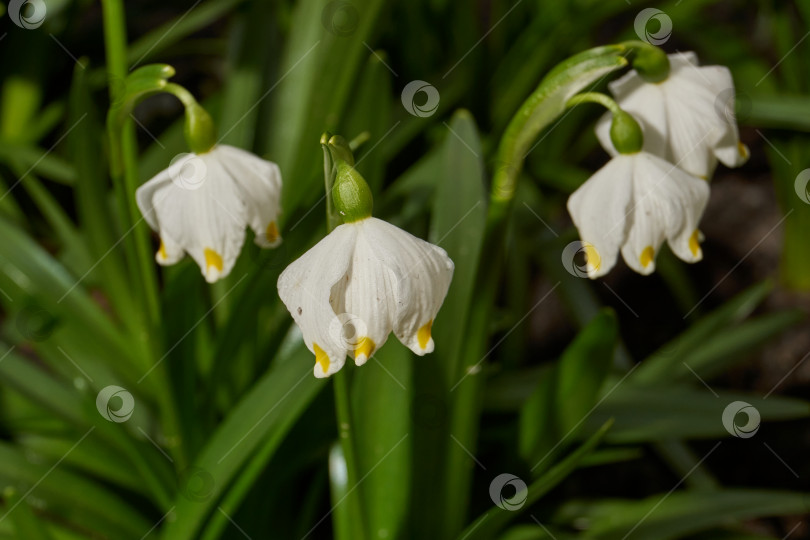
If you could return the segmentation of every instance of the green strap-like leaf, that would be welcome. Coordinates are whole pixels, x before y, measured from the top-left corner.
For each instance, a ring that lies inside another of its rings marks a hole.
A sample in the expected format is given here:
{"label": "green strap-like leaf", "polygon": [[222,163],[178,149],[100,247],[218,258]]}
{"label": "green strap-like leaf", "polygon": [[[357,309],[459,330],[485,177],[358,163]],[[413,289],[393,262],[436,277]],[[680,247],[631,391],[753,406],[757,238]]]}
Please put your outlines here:
{"label": "green strap-like leaf", "polygon": [[524,501],[520,508],[507,510],[499,506],[495,506],[475,520],[458,538],[465,540],[480,540],[492,538],[511,520],[521,514],[520,509],[527,509],[569,476],[579,465],[581,461],[595,449],[605,436],[613,423],[609,420],[581,446],[527,487],[526,491],[516,493],[511,499]]}

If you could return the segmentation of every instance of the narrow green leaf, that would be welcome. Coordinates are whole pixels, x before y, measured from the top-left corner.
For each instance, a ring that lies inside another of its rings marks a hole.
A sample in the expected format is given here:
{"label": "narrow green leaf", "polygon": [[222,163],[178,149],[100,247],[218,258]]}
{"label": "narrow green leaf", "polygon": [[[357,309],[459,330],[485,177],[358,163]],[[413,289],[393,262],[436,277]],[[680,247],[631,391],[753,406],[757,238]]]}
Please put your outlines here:
{"label": "narrow green leaf", "polygon": [[[372,141],[379,141],[393,126],[390,116],[391,106],[391,81],[392,75],[387,64],[391,61],[383,51],[375,51],[368,59],[358,80],[353,95],[353,100],[364,105],[360,107],[350,107],[347,113],[345,133],[351,138],[362,132],[368,132]],[[358,168],[376,196],[382,186],[385,162],[383,153],[372,147],[367,148],[368,153],[362,151],[366,149],[361,147],[360,151],[356,152],[359,163]]]}
{"label": "narrow green leaf", "polygon": [[521,510],[530,507],[570,475],[578,467],[582,460],[593,452],[611,428],[612,421],[608,421],[582,445],[528,486],[525,491],[519,491],[510,499],[524,502],[517,510],[513,508],[508,510],[499,506],[495,506],[477,518],[458,538],[468,540],[488,539],[494,537],[507,523],[521,514]]}
{"label": "narrow green leaf", "polygon": [[177,17],[154,29],[129,45],[127,52],[127,62],[134,67],[138,66],[172,46],[191,34],[211,24],[244,0],[210,0],[194,6]]}
{"label": "narrow green leaf", "polygon": [[604,399],[587,420],[588,427],[593,429],[609,418],[615,418],[615,426],[607,438],[613,443],[633,443],[679,439],[712,438],[731,436],[728,430],[734,427],[724,425],[724,410],[732,403],[738,401],[750,404],[758,411],[763,421],[777,421],[804,418],[810,415],[810,404],[797,399],[774,396],[764,398],[748,394],[723,391],[719,389],[712,391],[701,386],[695,388],[672,384],[665,386],[652,386],[641,388],[630,385],[622,385]]}
{"label": "narrow green leaf", "polygon": [[[434,363],[428,366],[418,363],[415,374],[414,407],[440,407],[444,416],[437,424],[417,420],[414,426],[414,462],[420,469],[415,476],[413,501],[416,515],[413,536],[424,536],[435,520],[443,522],[442,535],[451,535],[462,528],[470,495],[472,472],[465,450],[475,451],[478,426],[477,406],[464,406],[472,388],[454,388],[469,370],[477,370],[482,354],[476,347],[487,339],[482,334],[475,341],[476,349],[468,355],[469,335],[465,324],[472,306],[486,217],[485,172],[481,157],[483,153],[476,125],[469,111],[460,110],[456,113],[448,125],[442,149],[441,169],[434,173],[438,178],[432,207],[430,240],[445,249],[455,265],[453,280],[442,308],[433,327],[436,346]],[[439,449],[444,449],[447,455],[442,455]]]}
{"label": "narrow green leaf", "polygon": [[88,280],[95,283],[103,283],[104,289],[118,313],[124,321],[132,321],[137,318],[133,300],[126,278],[127,274],[121,251],[113,248],[120,237],[115,235],[121,232],[121,224],[114,219],[109,207],[109,196],[111,189],[106,173],[106,161],[99,158],[98,148],[103,147],[106,139],[103,125],[97,113],[87,84],[86,70],[76,67],[70,92],[69,123],[76,126],[68,135],[67,140],[76,170],[82,181],[77,184],[74,191],[79,224],[84,235],[95,267],[89,267]]}
{"label": "narrow green leaf", "polygon": [[[29,460],[10,444],[0,442],[0,477],[18,484],[34,487],[31,493],[44,500],[51,511],[75,523],[109,536],[141,537],[151,526],[150,522],[122,501],[118,496],[81,476],[60,468],[51,468],[51,464],[37,464]],[[0,517],[1,521],[16,512],[16,508],[9,507]],[[83,438],[77,437],[77,444],[81,444]],[[71,490],[65,490],[64,486],[71,486]],[[76,497],[75,493],[82,493],[81,497]]]}
{"label": "narrow green leaf", "polygon": [[[94,328],[93,341],[100,357],[118,358],[122,369],[134,369],[139,363],[143,367],[145,362],[137,354],[140,349],[127,339],[111,322],[109,318],[94,301],[87,296],[79,278],[70,275],[63,267],[21,230],[0,218],[0,235],[5,239],[0,245],[0,272],[5,276],[8,287],[15,287],[18,301],[33,299],[48,313],[63,324],[72,326],[83,334],[86,328]],[[6,289],[7,294],[16,295]]]}
{"label": "narrow green leaf", "polygon": [[627,60],[622,56],[626,51],[624,47],[619,45],[597,47],[573,56],[559,64],[546,75],[537,88],[526,100],[511,120],[500,142],[497,153],[497,167],[494,180],[493,191],[496,201],[509,202],[513,195],[517,176],[530,149],[540,132],[565,111],[567,101],[578,92],[612,72],[627,65]]}
{"label": "narrow green leaf", "polygon": [[[7,162],[12,158],[18,159],[24,169],[59,183],[67,185],[74,185],[77,174],[74,164],[65,160],[59,156],[37,147],[10,142],[4,142],[0,147],[0,160]],[[68,125],[72,125],[79,119],[77,118]],[[75,129],[80,128],[77,124]]]}
{"label": "narrow green leaf", "polygon": [[312,376],[312,354],[299,342],[292,355],[285,358],[278,358],[276,364],[259,380],[245,397],[232,410],[201,451],[194,465],[212,479],[213,484],[205,500],[182,496],[176,502],[176,520],[167,523],[162,537],[174,540],[195,539],[207,516],[217,503],[224,491],[259,445],[273,441],[276,448],[291,426],[323,385],[323,381]]}
{"label": "narrow green leaf", "polygon": [[677,349],[670,352],[672,358],[678,362],[669,361],[661,362],[665,366],[650,368],[644,379],[646,383],[660,383],[671,381],[697,380],[693,373],[697,373],[702,378],[708,380],[725,372],[728,368],[745,360],[760,347],[806,317],[799,311],[786,311],[761,316],[741,324],[717,331],[712,337],[708,338],[699,346],[692,350]]}
{"label": "narrow green leaf", "polygon": [[566,349],[556,366],[543,378],[535,391],[521,410],[520,421],[520,450],[525,460],[532,461],[549,458],[548,454],[560,447],[560,441],[575,440],[576,432],[584,423],[596,403],[613,358],[613,352],[617,337],[617,324],[613,311],[603,311],[586,326]]}
{"label": "narrow green leaf", "polygon": [[53,462],[63,459],[65,465],[81,470],[91,475],[116,484],[135,493],[140,493],[145,496],[149,496],[148,488],[144,485],[143,478],[131,466],[123,455],[94,437],[89,437],[76,447],[71,450],[75,441],[62,437],[56,437],[49,435],[25,435],[25,428],[21,427],[18,442],[27,452],[32,452],[44,457]]}
{"label": "narrow green leaf", "polygon": [[774,286],[768,280],[750,288],[727,302],[710,314],[703,317],[691,325],[688,329],[647,358],[628,379],[628,382],[649,383],[666,380],[673,371],[680,371],[684,367],[682,362],[687,359],[689,354],[703,346],[705,342],[722,330],[735,326],[748,317],[770,292]]}
{"label": "narrow green leaf", "polygon": [[267,81],[268,66],[276,67],[279,27],[271,22],[278,20],[282,9],[280,4],[273,2],[250,2],[233,16],[231,37],[229,41],[228,72],[224,82],[222,105],[218,120],[220,142],[246,149],[253,149],[260,115],[259,108],[270,104],[266,100],[268,90],[275,81]]}
{"label": "narrow green leaf", "polygon": [[807,510],[807,494],[781,491],[725,489],[709,491],[681,491],[649,497],[640,501],[610,501],[591,503],[573,503],[566,506],[559,512],[559,518],[590,524],[581,538],[597,538],[601,540],[638,539],[654,538],[660,540],[682,538],[694,533],[736,521],[750,520],[767,516],[796,515],[804,514]]}
{"label": "narrow green leaf", "polygon": [[406,439],[410,433],[410,414],[412,381],[411,368],[415,359],[409,350],[396,340],[390,339],[380,351],[375,353],[365,366],[354,373],[351,390],[353,405],[355,450],[357,455],[358,477],[364,479],[358,487],[363,498],[363,507],[366,513],[367,534],[368,538],[407,538],[406,527],[408,523],[408,506],[413,475],[410,445]]}
{"label": "narrow green leaf", "polygon": [[51,536],[41,520],[35,515],[31,506],[24,499],[19,491],[13,487],[9,486],[3,492],[5,503],[8,508],[15,508],[14,512],[10,513],[14,528],[18,537],[28,540],[52,540]]}

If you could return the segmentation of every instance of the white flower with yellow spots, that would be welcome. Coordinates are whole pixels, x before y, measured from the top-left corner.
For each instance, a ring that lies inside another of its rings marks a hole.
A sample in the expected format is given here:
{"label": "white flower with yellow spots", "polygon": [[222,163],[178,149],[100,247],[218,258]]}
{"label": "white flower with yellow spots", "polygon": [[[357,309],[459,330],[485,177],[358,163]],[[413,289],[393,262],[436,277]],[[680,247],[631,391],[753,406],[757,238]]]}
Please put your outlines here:
{"label": "white flower with yellow spots", "polygon": [[[432,352],[434,348],[431,327],[447,293],[455,267],[444,250],[384,221],[371,217],[370,194],[364,180],[347,163],[339,162],[338,167],[338,180],[335,185],[335,205],[341,212],[344,222],[298,259],[289,265],[279,277],[278,286],[279,295],[302,332],[305,344],[315,356],[314,376],[322,378],[341,370],[347,355],[353,357],[356,365],[362,365],[384,344],[392,331],[403,344],[419,356]],[[352,205],[344,205],[345,199],[354,197]],[[346,206],[352,206],[351,210],[342,211]]]}
{"label": "white flower with yellow spots", "polygon": [[207,282],[212,283],[230,273],[244,243],[245,227],[250,226],[255,234],[255,243],[264,248],[277,246],[281,241],[276,220],[280,211],[281,175],[277,165],[238,148],[225,145],[217,145],[207,152],[198,154],[182,154],[173,160],[170,166],[140,187],[136,193],[138,207],[151,228],[159,233],[161,244],[155,258],[160,265],[170,265],[178,262],[187,252],[200,267]]}
{"label": "white flower with yellow spots", "polygon": [[625,262],[635,271],[646,275],[654,272],[656,255],[666,239],[675,255],[687,262],[698,262],[702,257],[698,225],[709,198],[709,183],[688,173],[647,151],[617,154],[570,196],[567,206],[583,242],[586,255],[588,276],[594,278],[604,275],[614,266],[620,249]]}
{"label": "white flower with yellow spots", "polygon": [[[609,88],[621,108],[635,117],[642,127],[645,150],[677,165],[694,176],[706,179],[712,175],[718,160],[728,167],[738,167],[745,163],[750,155],[747,147],[741,143],[734,113],[735,99],[734,83],[729,69],[723,66],[699,66],[695,53],[689,52],[668,55],[669,71],[665,78],[657,82],[648,82],[635,69],[609,84]],[[610,118],[609,112],[597,123],[596,132],[603,147],[611,154],[617,154],[609,136]]]}

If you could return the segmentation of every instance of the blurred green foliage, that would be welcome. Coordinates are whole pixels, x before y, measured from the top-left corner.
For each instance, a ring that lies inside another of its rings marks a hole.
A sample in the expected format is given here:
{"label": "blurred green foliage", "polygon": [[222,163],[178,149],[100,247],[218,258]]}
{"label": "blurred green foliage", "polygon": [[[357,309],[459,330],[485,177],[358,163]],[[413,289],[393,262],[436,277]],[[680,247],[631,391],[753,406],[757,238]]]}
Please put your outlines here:
{"label": "blurred green foliage", "polygon": [[[559,255],[576,234],[563,216],[565,199],[593,170],[592,111],[574,110],[543,132],[550,118],[532,117],[518,134],[506,126],[555,64],[590,47],[636,38],[633,19],[646,4],[612,0],[529,1],[209,0],[186,4],[48,1],[46,21],[39,29],[21,29],[4,16],[0,33],[0,303],[3,309],[0,355],[0,485],[3,491],[2,538],[326,538],[779,538],[788,530],[754,535],[744,524],[762,517],[808,514],[810,504],[800,488],[744,487],[717,478],[706,461],[723,443],[752,454],[757,439],[734,441],[721,420],[726,405],[739,400],[755,406],[764,422],[807,418],[810,405],[804,400],[721,388],[722,376],[803,317],[799,312],[761,310],[774,284],[755,284],[726,301],[703,302],[717,279],[707,285],[677,262],[660,261],[665,291],[679,301],[648,299],[682,324],[666,326],[662,342],[627,330],[600,298],[601,287],[566,273]],[[325,131],[369,138],[356,152],[357,167],[376,192],[375,214],[445,248],[457,265],[453,285],[435,325],[436,353],[419,359],[393,339],[361,370],[347,365],[358,482],[349,483],[329,383],[311,377],[312,359],[275,291],[279,272],[325,234],[320,136]],[[125,117],[122,141],[109,141],[105,118],[128,72],[154,62],[168,63],[214,116],[222,139],[279,163],[284,177],[283,246],[263,253],[248,241],[230,278],[209,288],[190,261],[159,271],[150,258],[155,239],[133,213],[132,191],[184,151],[181,108],[171,97],[149,99]],[[806,167],[810,109],[806,67],[810,2],[675,0],[654,5],[672,19],[674,32],[665,50],[697,50],[703,62],[729,65],[737,82],[737,118],[760,157],[750,166],[770,176],[785,218],[780,286],[807,291],[809,205],[796,192],[795,178]],[[432,84],[441,96],[436,111],[415,115],[400,93],[414,79]],[[524,501],[514,512],[497,505],[489,483],[502,472],[517,475],[527,488],[504,496]],[[136,408],[124,423],[107,420],[122,402],[97,404],[98,392],[112,384],[133,395]],[[516,174],[513,202],[494,213],[487,194],[497,175]],[[505,132],[517,149],[532,148],[522,171],[506,170],[495,155]],[[530,315],[542,312],[561,323],[538,344]],[[652,460],[666,480],[640,479]]]}

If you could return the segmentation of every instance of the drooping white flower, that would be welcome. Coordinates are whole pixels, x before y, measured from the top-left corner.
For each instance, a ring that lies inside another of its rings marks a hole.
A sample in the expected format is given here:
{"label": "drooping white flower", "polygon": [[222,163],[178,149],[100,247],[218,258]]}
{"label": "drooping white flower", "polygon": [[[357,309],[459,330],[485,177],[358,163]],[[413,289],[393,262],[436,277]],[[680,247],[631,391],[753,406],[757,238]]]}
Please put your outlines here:
{"label": "drooping white flower", "polygon": [[151,228],[159,233],[162,242],[155,258],[160,265],[173,265],[187,252],[200,267],[207,282],[212,283],[229,274],[243,246],[246,226],[250,226],[255,234],[255,243],[264,248],[277,246],[281,241],[277,224],[277,218],[280,210],[281,176],[278,166],[241,149],[225,145],[216,145],[210,151],[199,154],[182,154],[173,160],[169,167],[141,186],[136,193],[138,207]]}
{"label": "drooping white flower", "polygon": [[[723,66],[699,66],[694,52],[668,55],[670,70],[666,79],[656,83],[646,81],[634,70],[609,84],[609,88],[621,108],[635,117],[641,125],[644,136],[644,150],[667,160],[693,175],[702,178],[710,178],[718,161],[729,167],[738,167],[747,161],[749,154],[747,147],[740,142],[737,124],[734,116],[735,96],[734,84],[729,69]],[[597,135],[603,147],[614,156],[616,152],[609,137],[610,115],[606,113],[595,127]]]}
{"label": "drooping white flower", "polygon": [[654,272],[655,258],[663,241],[667,240],[673,252],[685,262],[698,262],[702,257],[698,224],[709,198],[708,182],[692,175],[650,153],[643,151],[616,155],[570,196],[567,206],[584,244],[588,261],[587,270],[590,279],[605,275],[615,264],[620,249],[627,264],[635,271],[645,275]]}
{"label": "drooping white flower", "polygon": [[444,250],[379,219],[367,217],[341,225],[284,270],[278,281],[279,295],[300,328],[306,345],[316,358],[314,373],[319,378],[329,376],[342,368],[347,354],[353,357],[357,365],[362,365],[384,344],[392,330],[403,344],[420,356],[433,351],[434,343],[431,334],[431,326],[446,296],[455,267]]}

